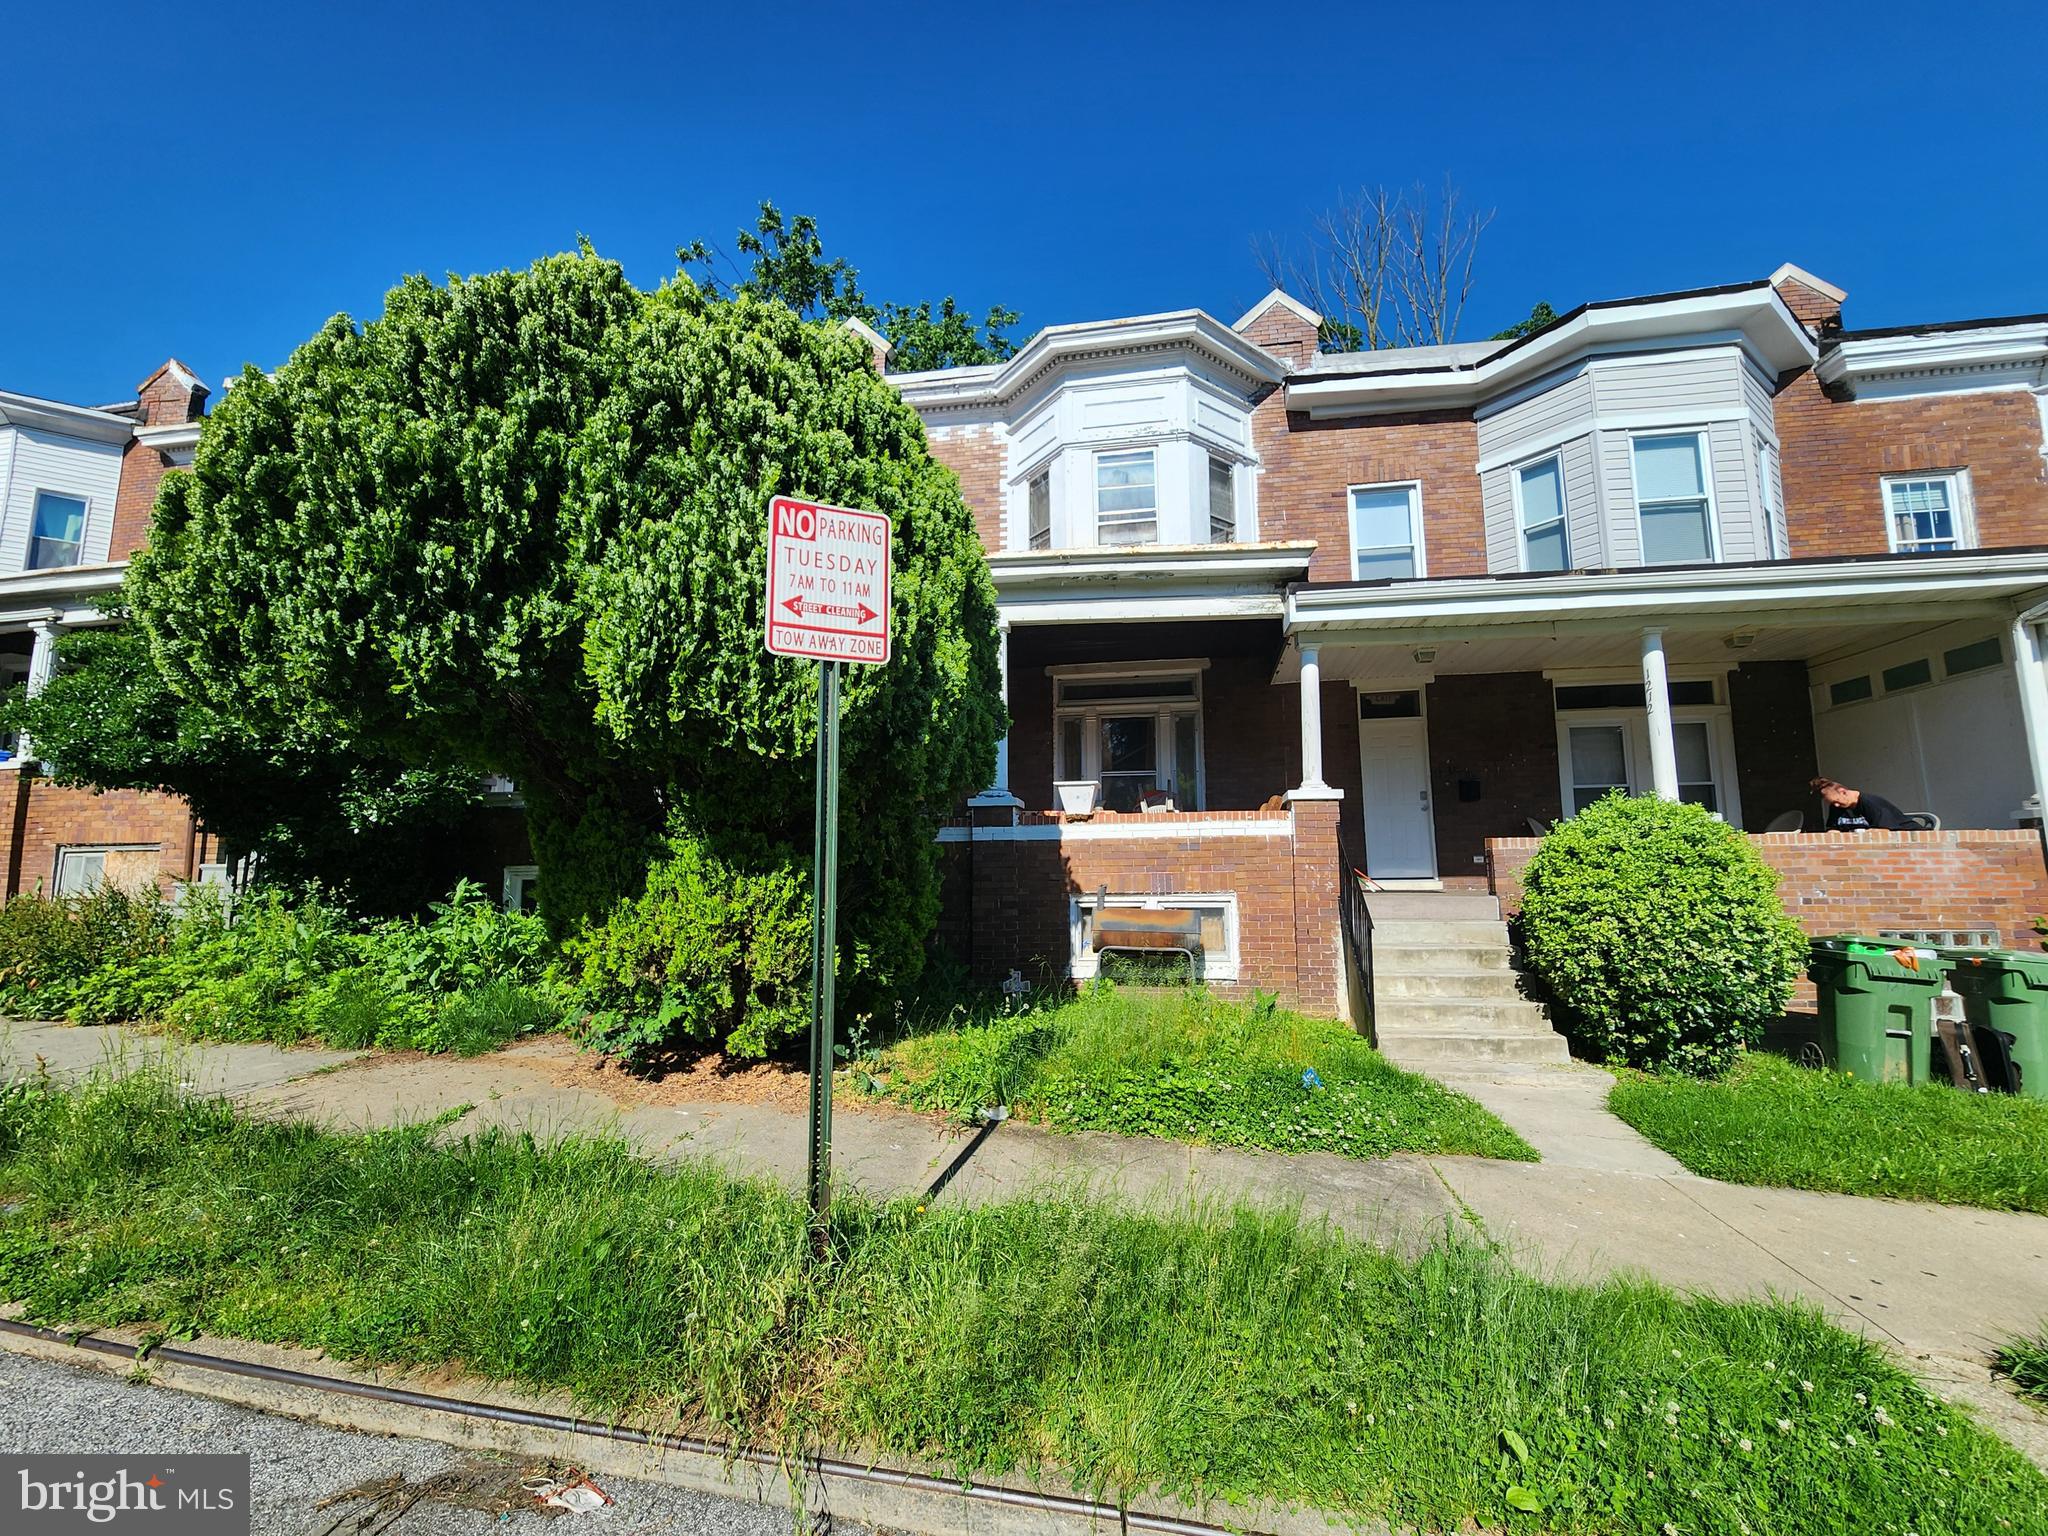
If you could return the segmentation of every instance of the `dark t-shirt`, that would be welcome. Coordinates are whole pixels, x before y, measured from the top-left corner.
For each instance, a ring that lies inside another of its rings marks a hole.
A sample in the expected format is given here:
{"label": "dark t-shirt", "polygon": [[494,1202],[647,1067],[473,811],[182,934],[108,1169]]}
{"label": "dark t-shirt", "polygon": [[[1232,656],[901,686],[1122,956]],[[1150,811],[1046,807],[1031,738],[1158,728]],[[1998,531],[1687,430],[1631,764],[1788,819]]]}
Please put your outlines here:
{"label": "dark t-shirt", "polygon": [[1904,813],[1890,802],[1876,795],[1864,793],[1851,805],[1844,807],[1827,805],[1824,825],[1828,831],[1883,830],[1909,829],[1910,825]]}

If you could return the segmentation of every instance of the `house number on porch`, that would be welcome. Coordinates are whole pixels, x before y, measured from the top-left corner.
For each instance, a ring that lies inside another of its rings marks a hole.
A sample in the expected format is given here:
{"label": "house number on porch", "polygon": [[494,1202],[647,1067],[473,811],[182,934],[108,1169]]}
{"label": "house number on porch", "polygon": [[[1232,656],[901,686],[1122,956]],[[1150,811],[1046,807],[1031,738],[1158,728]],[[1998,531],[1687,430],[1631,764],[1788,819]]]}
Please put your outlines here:
{"label": "house number on porch", "polygon": [[813,1246],[822,1256],[828,1240],[832,1080],[836,967],[836,902],[839,790],[839,675],[841,663],[884,664],[890,656],[891,523],[883,514],[776,497],[770,502],[764,645],[772,653],[817,659],[819,666],[812,940],[812,1004],[808,1185]]}

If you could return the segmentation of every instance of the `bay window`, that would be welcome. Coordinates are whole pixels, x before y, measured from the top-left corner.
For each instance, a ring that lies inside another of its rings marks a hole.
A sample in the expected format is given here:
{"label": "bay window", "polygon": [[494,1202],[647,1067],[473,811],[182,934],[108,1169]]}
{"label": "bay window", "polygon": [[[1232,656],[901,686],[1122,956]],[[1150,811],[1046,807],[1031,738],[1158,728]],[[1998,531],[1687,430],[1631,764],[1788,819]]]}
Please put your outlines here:
{"label": "bay window", "polygon": [[1155,452],[1148,449],[1098,453],[1095,460],[1096,484],[1097,540],[1100,545],[1127,545],[1157,542],[1158,516]]}
{"label": "bay window", "polygon": [[1644,565],[1659,565],[1711,561],[1714,557],[1711,498],[1706,485],[1704,443],[1702,433],[1642,435],[1632,440],[1633,467]]}
{"label": "bay window", "polygon": [[1553,455],[1517,470],[1516,492],[1523,547],[1523,569],[1534,572],[1569,570],[1570,565],[1561,459]]}

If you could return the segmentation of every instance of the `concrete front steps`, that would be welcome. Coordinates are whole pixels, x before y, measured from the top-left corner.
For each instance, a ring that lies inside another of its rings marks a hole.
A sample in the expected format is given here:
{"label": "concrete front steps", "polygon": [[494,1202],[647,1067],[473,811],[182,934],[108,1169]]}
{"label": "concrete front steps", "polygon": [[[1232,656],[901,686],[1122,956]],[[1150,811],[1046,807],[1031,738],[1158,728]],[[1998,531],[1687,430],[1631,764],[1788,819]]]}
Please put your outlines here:
{"label": "concrete front steps", "polygon": [[1366,895],[1373,922],[1373,964],[1376,1029],[1380,1051],[1399,1065],[1423,1068],[1469,1065],[1562,1063],[1569,1059],[1565,1040],[1551,1028],[1545,1009],[1520,995],[1505,924],[1494,896],[1451,893],[1376,892]]}

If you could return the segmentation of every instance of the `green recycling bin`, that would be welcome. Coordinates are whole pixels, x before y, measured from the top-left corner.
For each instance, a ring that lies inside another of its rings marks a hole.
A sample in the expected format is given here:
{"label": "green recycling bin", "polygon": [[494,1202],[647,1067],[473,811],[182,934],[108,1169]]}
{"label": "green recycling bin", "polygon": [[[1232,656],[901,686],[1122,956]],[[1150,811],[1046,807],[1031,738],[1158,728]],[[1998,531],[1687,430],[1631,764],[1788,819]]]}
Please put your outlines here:
{"label": "green recycling bin", "polygon": [[1954,990],[1962,997],[1966,1016],[1975,1028],[1997,1030],[2009,1043],[2008,1052],[2018,1080],[2017,1091],[2026,1096],[2048,1099],[2048,955],[1999,950],[1960,950],[1943,952]]}
{"label": "green recycling bin", "polygon": [[1943,983],[1947,965],[1936,951],[1903,946],[1878,938],[1846,934],[1814,940],[1808,973],[1817,987],[1821,1051],[1827,1065],[1865,1081],[1920,1083],[1930,1079],[1931,1006]]}

